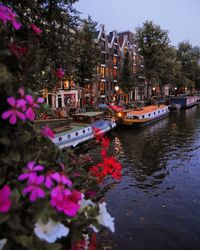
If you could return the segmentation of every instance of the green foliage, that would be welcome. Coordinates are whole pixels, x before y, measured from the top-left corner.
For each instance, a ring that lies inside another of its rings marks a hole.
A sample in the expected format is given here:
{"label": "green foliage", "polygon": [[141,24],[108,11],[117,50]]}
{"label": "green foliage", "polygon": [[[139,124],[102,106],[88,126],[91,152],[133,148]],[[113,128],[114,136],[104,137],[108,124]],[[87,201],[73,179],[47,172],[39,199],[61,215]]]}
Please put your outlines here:
{"label": "green foliage", "polygon": [[[144,60],[144,74],[147,81],[148,87],[149,88],[150,87],[152,82],[158,80],[163,67],[165,67],[166,59],[166,54],[168,50],[169,46],[169,42],[168,33],[167,31],[161,29],[160,26],[156,25],[151,21],[146,21],[143,25],[142,27],[138,27],[136,33],[136,37],[138,45],[140,49],[139,53],[143,56]],[[149,95],[149,90],[148,93]]]}
{"label": "green foliage", "polygon": [[127,50],[124,55],[123,66],[122,65],[121,79],[121,83],[122,83],[120,87],[121,87],[122,90],[126,93],[127,93],[132,89],[133,85],[133,79],[132,70],[131,66],[132,64],[130,56],[129,51]]}
{"label": "green foliage", "polygon": [[[72,4],[76,2],[76,0],[59,0],[53,1],[49,0],[33,1],[34,0],[26,1],[4,0],[1,2],[11,7],[17,14],[18,12],[19,19],[23,26],[18,32],[14,33],[12,29],[7,30],[3,29],[2,35],[0,41],[0,50],[3,44],[10,42],[10,37],[12,37],[17,45],[28,48],[28,52],[24,58],[16,58],[11,55],[4,62],[9,70],[12,72],[21,86],[29,86],[35,90],[40,90],[44,87],[50,89],[55,86],[56,78],[55,73],[57,69],[61,67],[65,70],[65,74],[69,77],[72,73],[72,61],[73,57],[72,53],[73,37],[72,33],[76,31],[79,17],[77,11],[73,8]],[[43,32],[39,35],[34,35],[32,29],[29,28],[32,23],[39,27]]]}
{"label": "green foliage", "polygon": [[100,60],[100,50],[96,42],[95,41],[95,35],[97,23],[93,21],[89,16],[88,19],[86,19],[82,20],[81,26],[77,33],[75,35],[74,57],[75,73],[74,71],[75,77],[75,79],[78,84],[83,87],[88,84],[92,84],[95,76],[96,74],[96,68]]}

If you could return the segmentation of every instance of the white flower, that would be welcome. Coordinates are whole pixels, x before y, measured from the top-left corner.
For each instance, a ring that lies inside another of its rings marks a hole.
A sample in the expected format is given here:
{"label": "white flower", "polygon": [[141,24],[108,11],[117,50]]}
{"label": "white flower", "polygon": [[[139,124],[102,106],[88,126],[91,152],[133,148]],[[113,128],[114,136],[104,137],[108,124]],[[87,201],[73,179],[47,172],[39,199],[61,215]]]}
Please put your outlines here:
{"label": "white flower", "polygon": [[0,242],[0,250],[3,250],[3,248],[7,241],[7,239],[1,239]]}
{"label": "white flower", "polygon": [[79,202],[80,207],[79,211],[83,210],[85,208],[91,205],[91,206],[95,206],[95,205],[89,198],[88,200],[84,199],[85,195],[83,194],[82,193],[82,198]]}
{"label": "white flower", "polygon": [[35,226],[34,231],[38,238],[42,239],[48,242],[48,243],[52,243],[56,241],[57,239],[62,237],[63,236],[67,236],[69,232],[69,229],[59,222],[54,221],[50,218],[47,223],[48,224],[43,224],[40,218],[36,224],[35,222]]}
{"label": "white flower", "polygon": [[[115,231],[114,218],[110,216],[111,215],[107,212],[106,208],[106,204],[107,206],[106,202],[104,202],[99,204],[99,214],[96,218],[99,223],[100,224],[110,229],[110,231],[114,233]],[[93,227],[94,231],[96,230]]]}

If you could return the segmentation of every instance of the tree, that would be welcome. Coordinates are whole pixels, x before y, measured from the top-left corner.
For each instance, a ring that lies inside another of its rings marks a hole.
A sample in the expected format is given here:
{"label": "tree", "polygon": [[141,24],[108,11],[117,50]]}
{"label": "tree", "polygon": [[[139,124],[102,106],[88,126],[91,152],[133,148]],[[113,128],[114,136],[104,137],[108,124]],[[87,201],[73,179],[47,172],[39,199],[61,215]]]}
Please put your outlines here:
{"label": "tree", "polygon": [[74,73],[76,82],[80,85],[78,86],[84,87],[89,84],[90,85],[92,84],[95,77],[96,73],[97,66],[100,60],[100,51],[98,46],[96,42],[95,41],[95,35],[97,23],[93,21],[89,16],[88,19],[86,19],[82,20],[80,29],[79,29],[75,35],[74,57],[74,61],[75,71]]}
{"label": "tree", "polygon": [[198,89],[200,85],[200,66],[198,65],[199,55],[199,49],[200,48],[196,47],[193,48],[189,41],[185,41],[187,42],[180,42],[178,46],[177,55],[178,60],[181,62],[181,69],[184,80],[185,78],[184,86],[186,86],[190,88],[194,88],[196,86]]}
{"label": "tree", "polygon": [[123,62],[122,70],[120,80],[121,80],[121,84],[120,89],[121,87],[122,91],[126,93],[126,94],[132,89],[133,85],[133,80],[131,64],[132,63],[130,57],[129,51],[127,50],[124,55]]}
{"label": "tree", "polygon": [[[72,75],[72,44],[73,40],[72,33],[76,30],[78,23],[78,19],[79,17],[77,11],[72,7],[76,0],[36,0],[38,1],[3,0],[2,2],[13,9],[19,16],[22,27],[18,33],[13,33],[11,29],[9,36],[1,36],[4,40],[11,39],[15,41],[15,45],[19,47],[27,47],[27,54],[22,58],[11,58],[6,61],[7,66],[21,84],[23,85],[28,83],[31,88],[38,90],[40,90],[45,87],[51,89],[55,86],[57,80],[56,75],[56,70],[62,67],[66,75]],[[34,31],[36,31],[38,35],[33,36]]]}
{"label": "tree", "polygon": [[152,82],[152,81],[159,80],[159,73],[161,69],[165,63],[165,54],[169,44],[168,32],[164,30],[161,29],[160,26],[156,25],[151,21],[146,21],[143,25],[142,27],[138,27],[136,30],[136,39],[140,50],[139,53],[143,56],[144,60],[144,73],[147,83],[147,97],[149,98],[150,89]]}

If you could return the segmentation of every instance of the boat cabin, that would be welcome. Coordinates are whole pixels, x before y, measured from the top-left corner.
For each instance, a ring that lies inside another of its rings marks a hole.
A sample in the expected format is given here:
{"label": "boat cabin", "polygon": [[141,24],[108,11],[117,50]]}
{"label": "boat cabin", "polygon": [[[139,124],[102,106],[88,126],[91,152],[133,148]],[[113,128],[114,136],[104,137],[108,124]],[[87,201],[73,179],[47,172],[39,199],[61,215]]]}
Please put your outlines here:
{"label": "boat cabin", "polygon": [[73,117],[73,121],[75,122],[88,123],[90,124],[103,119],[104,117],[104,113],[102,112],[87,112],[83,113],[75,114]]}

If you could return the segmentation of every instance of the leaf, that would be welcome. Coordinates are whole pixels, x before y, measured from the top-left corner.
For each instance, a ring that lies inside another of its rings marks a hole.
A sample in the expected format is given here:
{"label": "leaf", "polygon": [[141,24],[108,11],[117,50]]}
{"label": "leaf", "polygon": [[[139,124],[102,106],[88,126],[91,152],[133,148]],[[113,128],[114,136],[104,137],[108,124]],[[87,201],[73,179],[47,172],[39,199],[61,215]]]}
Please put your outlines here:
{"label": "leaf", "polygon": [[32,248],[33,250],[33,239],[34,238],[23,235],[20,235],[20,236],[15,237],[15,241],[19,244],[27,248],[27,249],[31,249]]}
{"label": "leaf", "polygon": [[11,214],[5,213],[7,214],[0,213],[0,224],[4,222],[9,219],[10,215]]}
{"label": "leaf", "polygon": [[31,134],[30,133],[26,133],[22,135],[17,137],[16,140],[17,138],[17,143],[19,144],[23,144],[28,142],[31,138]]}
{"label": "leaf", "polygon": [[12,143],[10,139],[6,137],[2,137],[1,139],[0,137],[0,143],[4,145],[8,146],[12,145]]}
{"label": "leaf", "polygon": [[8,154],[9,159],[15,162],[20,162],[21,157],[19,152],[14,150],[12,151]]}
{"label": "leaf", "polygon": [[14,204],[18,204],[20,199],[20,193],[18,189],[16,187],[12,192],[12,200],[16,203]]}
{"label": "leaf", "polygon": [[[59,243],[49,243],[36,237],[35,239],[34,237],[34,243],[35,249],[33,249],[34,250],[36,249],[41,250],[58,250],[62,249],[62,245]],[[67,247],[66,249],[68,249]]]}
{"label": "leaf", "polygon": [[53,243],[55,244],[45,244],[44,249],[45,250],[60,250],[62,247],[62,245],[58,243]]}
{"label": "leaf", "polygon": [[9,219],[7,222],[8,225],[11,229],[24,231],[24,227],[22,225],[19,217],[18,214],[13,214]]}

